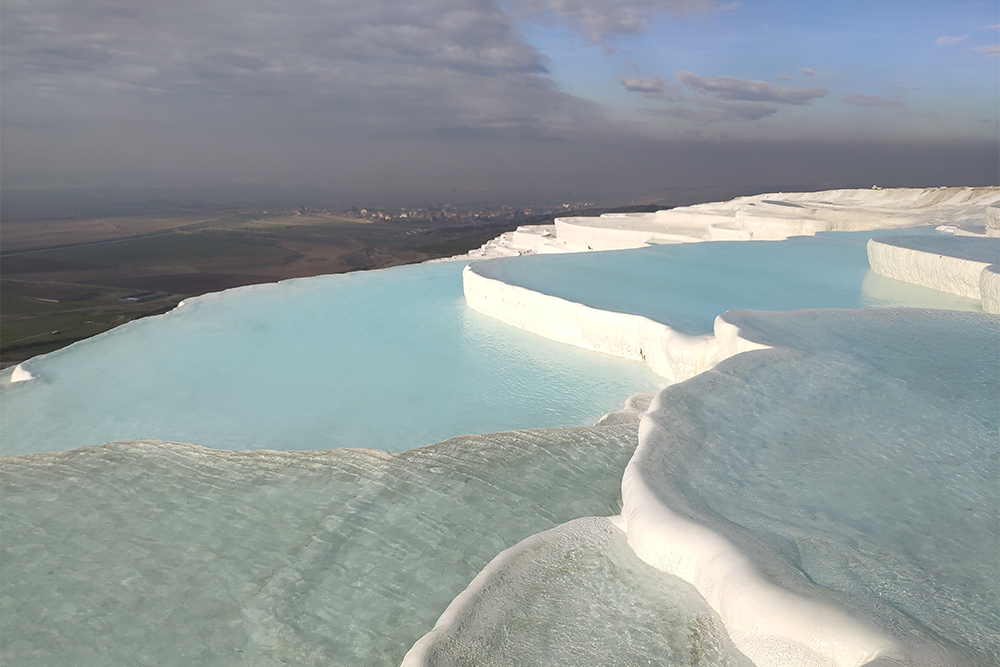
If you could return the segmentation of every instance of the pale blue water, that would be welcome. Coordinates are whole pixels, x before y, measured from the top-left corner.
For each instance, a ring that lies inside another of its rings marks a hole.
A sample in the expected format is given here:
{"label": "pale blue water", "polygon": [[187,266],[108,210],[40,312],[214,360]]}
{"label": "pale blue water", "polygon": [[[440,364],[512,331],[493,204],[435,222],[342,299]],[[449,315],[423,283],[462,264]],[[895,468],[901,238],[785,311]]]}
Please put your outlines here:
{"label": "pale blue water", "polygon": [[824,233],[813,237],[797,237],[784,241],[743,241],[661,245],[632,250],[558,255],[541,255],[487,261],[475,264],[476,271],[482,275],[600,309],[643,315],[689,335],[711,333],[715,316],[732,309],[787,310],[806,308],[854,308],[870,306],[895,306],[979,310],[978,302],[879,276],[869,270],[866,246],[868,239],[902,234],[955,239],[926,228],[875,232]]}
{"label": "pale blue water", "polygon": [[25,364],[38,379],[0,389],[1,444],[4,455],[69,449],[130,438],[151,438],[194,443],[216,448],[296,450],[365,447],[397,452],[464,434],[593,423],[606,413],[620,408],[629,395],[662,388],[662,380],[639,363],[591,353],[516,330],[468,309],[462,296],[461,263],[439,263],[313,278],[232,290],[196,299],[166,315],[140,320]]}
{"label": "pale blue water", "polygon": [[238,452],[136,441],[59,452],[0,458],[1,507],[0,662],[5,667],[125,667],[167,665],[190,667],[396,667],[411,645],[432,627],[443,610],[497,553],[531,535],[580,516],[616,514],[620,509],[620,476],[637,442],[637,425],[539,430],[464,437],[388,457],[350,449],[315,452]]}
{"label": "pale blue water", "polygon": [[500,557],[500,566],[467,603],[471,613],[462,614],[455,624],[435,638],[426,655],[425,667],[517,667],[531,665],[567,665],[633,667],[664,665],[671,667],[755,667],[733,645],[721,623],[692,585],[655,570],[636,556],[623,533],[604,518],[589,517],[572,521],[520,544]]}
{"label": "pale blue water", "polygon": [[[364,451],[233,452],[142,441],[0,460],[3,501],[0,505],[0,654],[17,665],[394,665],[492,556],[528,536],[579,516],[614,514],[621,509],[620,480],[639,433],[627,419],[619,425],[472,436],[387,457]],[[660,418],[701,429],[675,428],[674,467],[659,476],[687,498],[693,513],[737,542],[750,544],[767,571],[848,608],[901,638],[952,649],[969,664],[995,664],[997,504],[997,319],[979,315],[952,322],[946,314],[867,311],[855,327],[824,311],[742,316],[741,326],[788,350],[768,350],[730,360],[716,372],[675,386]],[[59,449],[135,436],[191,441],[215,447],[309,449],[355,445],[399,450],[469,432],[592,422],[631,394],[661,385],[645,367],[543,340],[468,311],[461,296],[461,264],[438,264],[256,286],[199,299],[166,316],[140,321],[27,364],[39,379],[0,389],[3,452]],[[444,664],[484,664],[477,647],[501,664],[548,664],[588,655],[593,664],[717,665],[729,654],[714,617],[684,587],[635,561],[619,534],[610,529],[543,543],[502,573],[440,655]],[[777,243],[709,244],[480,264],[489,267],[578,267],[571,277],[551,268],[552,286],[622,311],[654,301],[663,320],[702,331],[722,309],[751,306],[769,308],[930,300],[972,306],[860,271],[863,242],[849,234]],[[642,266],[655,282],[655,252],[666,252],[665,280],[636,298]]]}
{"label": "pale blue water", "polygon": [[[291,450],[363,447],[400,451],[462,434],[591,423],[620,406],[629,394],[658,389],[662,382],[644,366],[556,344],[506,326],[468,309],[461,295],[460,263],[445,263],[314,278],[234,290],[199,298],[164,316],[135,322],[26,364],[38,380],[0,389],[0,453],[9,454],[61,450],[130,438],[153,438],[195,443],[218,448]],[[922,306],[977,310],[977,302],[878,276],[868,270],[865,243],[872,233],[836,233],[777,242],[729,242],[656,246],[639,250],[505,259],[476,263],[477,272],[596,307],[645,315],[687,333],[710,333],[715,316],[732,308],[783,310],[809,307]]]}

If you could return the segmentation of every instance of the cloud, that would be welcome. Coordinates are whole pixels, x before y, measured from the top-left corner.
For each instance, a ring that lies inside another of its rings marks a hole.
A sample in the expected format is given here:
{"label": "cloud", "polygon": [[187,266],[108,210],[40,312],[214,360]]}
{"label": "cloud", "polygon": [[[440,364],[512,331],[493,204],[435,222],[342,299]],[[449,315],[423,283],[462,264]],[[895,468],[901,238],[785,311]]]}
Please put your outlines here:
{"label": "cloud", "polygon": [[717,11],[730,11],[735,10],[743,6],[743,2],[731,2],[724,4],[717,7]]}
{"label": "cloud", "polygon": [[[662,156],[637,169],[633,153],[674,138],[674,122],[636,124],[606,119],[598,106],[560,90],[548,72],[549,60],[522,36],[517,20],[549,21],[578,30],[588,40],[644,31],[666,14],[717,10],[727,0],[496,0],[253,0],[174,0],[170,3],[129,0],[8,0],[0,24],[0,77],[3,89],[3,166],[5,173],[64,168],[127,174],[173,172],[176,184],[242,177],[260,183],[308,183],[343,188],[454,187],[495,188],[511,183],[542,190],[556,183],[601,189],[611,177],[625,189],[636,179],[664,183]],[[660,115],[687,120],[695,129],[714,124],[753,129],[757,120],[764,143],[777,136],[793,142],[814,131],[792,118],[786,127],[766,120],[791,104],[805,104],[828,93],[823,89],[688,74],[687,80],[663,82]],[[622,67],[633,79],[620,81],[638,95],[659,95],[657,80]],[[793,174],[819,162],[808,150],[786,173]],[[814,129],[829,139],[833,131],[819,119]],[[691,99],[677,104],[671,83]],[[716,164],[731,164],[727,147]],[[677,174],[693,178],[686,166],[677,166]],[[703,178],[715,178],[714,170],[706,167]]]}
{"label": "cloud", "polygon": [[768,102],[798,105],[808,104],[812,99],[824,97],[828,91],[823,88],[797,88],[781,87],[761,81],[750,81],[726,76],[713,78],[699,76],[689,71],[681,71],[676,75],[680,82],[700,92],[713,95],[718,99],[732,101],[747,101]]}
{"label": "cloud", "polygon": [[654,76],[650,76],[643,79],[636,77],[625,75],[619,75],[618,79],[623,85],[627,91],[638,93],[645,97],[650,99],[671,100],[678,98],[675,88],[662,78]]}
{"label": "cloud", "polygon": [[[693,11],[707,11],[715,8],[715,0],[513,0],[511,4],[512,11],[537,22],[562,25],[576,32],[586,39],[596,43],[605,43],[608,38],[617,34],[631,35],[643,33],[663,13],[678,14]],[[724,4],[720,9],[733,7]]]}
{"label": "cloud", "polygon": [[849,93],[841,96],[841,101],[846,104],[864,107],[893,107],[902,106],[900,102],[856,93]]}
{"label": "cloud", "polygon": [[961,36],[943,35],[945,36],[938,37],[935,41],[936,46],[950,46],[959,44],[969,39],[969,35]]}
{"label": "cloud", "polygon": [[1000,44],[994,44],[990,45],[975,47],[971,50],[982,53],[990,57],[1000,57]]}
{"label": "cloud", "polygon": [[227,133],[253,125],[345,132],[365,128],[406,132],[455,127],[543,132],[595,112],[583,101],[559,92],[547,75],[547,58],[522,38],[508,16],[489,0],[425,0],[403,4],[389,0],[262,0],[236,12],[229,0],[177,0],[169,5],[118,0],[49,0],[6,4],[0,29],[5,100],[5,116],[16,118],[72,116],[75,123],[87,114],[102,123],[117,113],[134,118],[146,117],[167,125],[204,125],[214,118]]}
{"label": "cloud", "polygon": [[779,74],[779,78],[784,81],[790,81],[794,80],[794,77],[790,75],[785,74],[781,74],[780,76]]}
{"label": "cloud", "polygon": [[743,122],[759,120],[777,113],[778,109],[770,105],[757,102],[732,102],[708,99],[700,101],[698,108],[694,109],[688,107],[678,106],[666,109],[643,110],[639,113],[675,118],[703,125],[707,125],[719,122]]}
{"label": "cloud", "polygon": [[812,77],[817,77],[817,72],[810,68],[801,67],[800,72],[805,75]]}

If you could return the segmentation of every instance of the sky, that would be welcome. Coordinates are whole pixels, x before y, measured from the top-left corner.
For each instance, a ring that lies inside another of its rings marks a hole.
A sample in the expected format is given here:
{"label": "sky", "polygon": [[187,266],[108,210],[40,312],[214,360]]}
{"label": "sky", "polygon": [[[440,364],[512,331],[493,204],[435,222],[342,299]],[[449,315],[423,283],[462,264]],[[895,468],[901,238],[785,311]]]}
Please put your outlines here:
{"label": "sky", "polygon": [[883,185],[996,184],[1000,175],[1000,12],[996,2],[867,1],[559,0],[3,0],[0,37],[0,182],[3,187],[77,185],[195,186],[236,184],[308,187],[363,193],[500,193],[629,199],[676,188]]}

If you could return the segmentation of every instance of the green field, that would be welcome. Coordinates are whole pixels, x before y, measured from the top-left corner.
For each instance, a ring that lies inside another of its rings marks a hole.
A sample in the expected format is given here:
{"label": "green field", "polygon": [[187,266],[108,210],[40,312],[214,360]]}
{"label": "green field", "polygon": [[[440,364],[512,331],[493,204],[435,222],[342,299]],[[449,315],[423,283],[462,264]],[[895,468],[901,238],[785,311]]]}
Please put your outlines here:
{"label": "green field", "polygon": [[33,253],[30,257],[64,262],[108,266],[116,266],[124,264],[148,264],[172,261],[192,262],[200,260],[224,258],[245,259],[254,262],[280,260],[293,254],[263,239],[223,232],[174,232],[159,236],[105,243],[101,244]]}
{"label": "green field", "polygon": [[174,306],[178,299],[163,299],[140,304],[126,304],[117,300],[127,294],[127,290],[91,288],[92,297],[62,303],[48,301],[18,293],[24,285],[5,281],[0,287],[0,345],[5,356],[18,360],[53,350],[75,341],[92,336],[136,318],[166,310]]}
{"label": "green field", "polygon": [[[86,243],[86,221],[66,221],[78,242],[66,247],[7,253],[0,257],[0,364],[7,366],[107,330],[127,321],[170,309],[183,298],[244,285],[362,269],[378,268],[464,253],[507,230],[500,223],[480,223],[449,226],[421,221],[374,222],[325,214],[296,215],[254,212],[232,214],[158,231],[145,224],[141,236]],[[119,298],[144,291],[166,292],[170,295],[145,303],[123,303]]]}

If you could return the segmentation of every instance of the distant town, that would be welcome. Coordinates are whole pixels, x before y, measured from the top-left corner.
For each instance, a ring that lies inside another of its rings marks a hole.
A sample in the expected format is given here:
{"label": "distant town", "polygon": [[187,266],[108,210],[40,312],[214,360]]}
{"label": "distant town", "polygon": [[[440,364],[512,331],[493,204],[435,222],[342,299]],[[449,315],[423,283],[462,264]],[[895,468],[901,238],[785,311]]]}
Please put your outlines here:
{"label": "distant town", "polygon": [[355,206],[339,211],[326,208],[312,208],[308,206],[302,206],[293,213],[298,216],[315,214],[340,215],[350,218],[378,221],[397,221],[442,222],[453,221],[457,223],[484,222],[536,222],[541,218],[577,213],[593,208],[596,203],[583,201],[555,205],[512,206],[508,205],[453,205],[447,204],[423,207],[394,209],[361,207]]}

